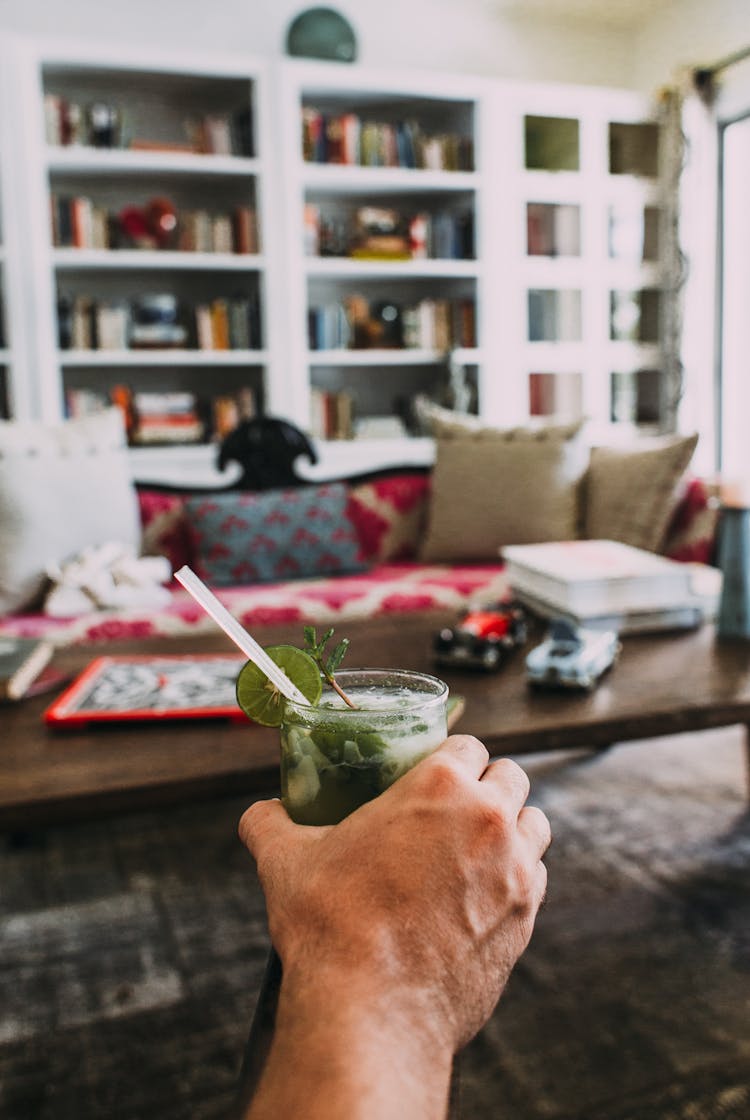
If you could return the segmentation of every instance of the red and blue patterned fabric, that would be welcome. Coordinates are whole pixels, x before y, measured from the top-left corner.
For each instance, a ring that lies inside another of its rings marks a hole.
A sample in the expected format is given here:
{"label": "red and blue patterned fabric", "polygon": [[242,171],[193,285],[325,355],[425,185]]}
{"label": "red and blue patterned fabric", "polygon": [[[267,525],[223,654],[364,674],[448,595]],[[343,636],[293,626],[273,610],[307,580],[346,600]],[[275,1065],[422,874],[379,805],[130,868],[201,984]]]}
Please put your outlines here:
{"label": "red and blue patterned fabric", "polygon": [[315,576],[338,575],[360,571],[366,568],[355,529],[347,514],[349,487],[342,482],[252,493],[232,492],[189,498],[185,503],[185,513],[194,548],[196,570],[201,577],[215,587],[223,587],[292,580]]}

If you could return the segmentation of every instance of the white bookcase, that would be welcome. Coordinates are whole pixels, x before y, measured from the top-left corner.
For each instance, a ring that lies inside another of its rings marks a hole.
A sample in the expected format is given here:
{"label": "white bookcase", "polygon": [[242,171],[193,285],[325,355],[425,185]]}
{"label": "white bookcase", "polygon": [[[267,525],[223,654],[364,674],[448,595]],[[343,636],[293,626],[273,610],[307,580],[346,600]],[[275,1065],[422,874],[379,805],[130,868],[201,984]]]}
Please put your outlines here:
{"label": "white bookcase", "polygon": [[[137,393],[194,393],[203,403],[251,388],[259,410],[289,419],[317,437],[322,460],[311,477],[432,459],[433,442],[413,431],[410,403],[418,392],[445,403],[457,387],[489,424],[523,423],[530,415],[587,416],[600,423],[645,430],[658,425],[661,406],[658,134],[647,99],[624,91],[370,70],[354,65],[189,56],[22,40],[4,44],[0,142],[3,233],[0,272],[13,329],[0,356],[10,414],[56,419],[87,393],[108,394],[122,384]],[[99,347],[79,329],[81,307],[135,308],[148,294],[175,297],[188,335],[178,347],[138,348],[130,344]],[[136,477],[179,481],[210,480],[215,444],[185,444],[133,447]],[[237,299],[252,303],[257,324],[251,338],[222,350],[202,348],[195,308]],[[122,213],[166,197],[178,212],[179,228],[159,246],[141,243]],[[226,219],[240,207],[255,214],[257,238],[228,245]],[[252,117],[252,145],[226,147],[226,124],[242,109]],[[63,143],[57,143],[58,98],[75,107]],[[217,151],[189,150],[197,120]],[[72,339],[69,315],[60,324],[59,301],[80,313]],[[220,216],[206,248],[206,219],[195,214]],[[61,199],[89,200],[66,212]]]}
{"label": "white bookcase", "polygon": [[647,99],[629,92],[576,87],[500,84],[493,91],[495,132],[492,145],[493,220],[485,253],[492,266],[493,314],[488,317],[492,337],[488,338],[500,376],[488,382],[482,404],[488,416],[522,422],[530,415],[586,416],[601,425],[613,423],[643,431],[658,426],[664,390],[660,368],[661,330],[659,242],[660,193],[658,128]]}
{"label": "white bookcase", "polygon": [[[271,135],[265,66],[255,61],[99,50],[84,55],[81,46],[25,42],[14,58],[18,81],[30,110],[22,158],[29,267],[27,307],[34,324],[36,391],[30,410],[50,420],[114,397],[133,404],[133,414],[152,417],[133,424],[134,462],[138,475],[161,469],[165,460],[188,468],[211,461],[217,408],[280,412],[286,395],[276,376],[279,320],[268,313],[283,253],[278,240],[279,221],[272,216],[274,189],[269,187]],[[178,409],[180,392],[195,398],[198,418],[173,413],[167,426],[178,446],[158,440],[160,394],[169,394],[168,409]],[[185,440],[179,440],[180,423],[185,423]]]}
{"label": "white bookcase", "polygon": [[320,438],[322,459],[328,464],[430,461],[431,440],[413,437],[411,399],[423,391],[442,400],[448,391],[448,351],[464,371],[474,398],[481,398],[485,285],[482,232],[485,224],[485,84],[470,79],[417,76],[288,61],[280,69],[288,275],[289,365],[295,379],[291,419]]}

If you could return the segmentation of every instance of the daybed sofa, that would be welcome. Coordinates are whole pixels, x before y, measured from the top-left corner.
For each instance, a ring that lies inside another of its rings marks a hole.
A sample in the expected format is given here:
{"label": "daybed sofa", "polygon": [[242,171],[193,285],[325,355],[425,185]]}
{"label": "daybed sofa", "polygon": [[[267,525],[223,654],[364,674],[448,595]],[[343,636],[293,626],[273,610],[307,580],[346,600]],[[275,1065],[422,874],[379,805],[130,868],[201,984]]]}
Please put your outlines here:
{"label": "daybed sofa", "polygon": [[114,413],[44,429],[39,425],[3,425],[0,435],[0,633],[50,637],[59,644],[208,632],[216,626],[175,582],[160,605],[96,606],[72,617],[49,617],[42,605],[55,566],[90,546],[118,539],[142,554],[167,556],[170,572],[187,563],[211,584],[230,611],[250,630],[269,623],[304,621],[337,624],[351,618],[426,609],[462,610],[471,603],[497,601],[509,592],[498,549],[503,544],[581,536],[617,539],[688,561],[711,562],[717,513],[710,485],[688,474],[695,438],[672,437],[621,448],[589,447],[578,425],[499,430],[438,413],[435,419],[436,455],[434,468],[393,470],[365,481],[345,480],[256,493],[236,490],[185,492],[134,485],[129,475],[119,418]]}

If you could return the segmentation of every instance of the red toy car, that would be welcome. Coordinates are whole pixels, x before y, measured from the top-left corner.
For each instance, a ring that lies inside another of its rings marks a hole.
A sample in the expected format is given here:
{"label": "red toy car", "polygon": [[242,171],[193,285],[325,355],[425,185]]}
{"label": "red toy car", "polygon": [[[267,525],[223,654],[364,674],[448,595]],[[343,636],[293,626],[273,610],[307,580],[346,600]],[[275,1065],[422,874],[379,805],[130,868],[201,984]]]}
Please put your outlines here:
{"label": "red toy car", "polygon": [[434,647],[435,660],[439,663],[453,666],[490,670],[498,669],[511,652],[526,641],[527,633],[526,619],[522,608],[516,602],[508,602],[469,611],[454,628],[445,627],[435,636]]}

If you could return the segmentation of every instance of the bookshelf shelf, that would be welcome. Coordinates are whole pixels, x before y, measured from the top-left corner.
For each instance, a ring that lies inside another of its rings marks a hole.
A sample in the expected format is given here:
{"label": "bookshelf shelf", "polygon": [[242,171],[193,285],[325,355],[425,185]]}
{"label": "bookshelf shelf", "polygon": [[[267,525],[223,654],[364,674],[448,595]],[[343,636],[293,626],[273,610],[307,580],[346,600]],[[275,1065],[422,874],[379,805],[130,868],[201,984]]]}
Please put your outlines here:
{"label": "bookshelf shelf", "polygon": [[70,248],[55,248],[52,252],[53,265],[58,269],[72,270],[79,269],[93,269],[112,270],[116,269],[230,271],[244,272],[263,269],[266,263],[263,255],[158,250],[96,249]]}
{"label": "bookshelf shelf", "polygon": [[351,195],[394,194],[405,194],[425,192],[455,192],[476,190],[480,185],[479,173],[471,172],[379,167],[357,167],[341,165],[317,165],[305,163],[302,176],[306,189],[322,194],[337,194],[341,191]]}
{"label": "bookshelf shelf", "polygon": [[165,175],[192,176],[253,176],[261,173],[263,169],[260,160],[247,157],[192,153],[148,152],[125,150],[106,150],[82,147],[63,148],[48,146],[46,150],[46,161],[48,169],[54,173],[80,173],[88,175],[110,175],[124,172],[133,175],[146,175],[154,172]]}
{"label": "bookshelf shelf", "polygon": [[304,268],[310,277],[335,277],[343,280],[364,279],[380,279],[387,280],[409,278],[420,279],[477,277],[481,268],[476,261],[419,259],[415,260],[366,260],[342,258],[307,258]]}
{"label": "bookshelf shelf", "polygon": [[[340,366],[355,369],[359,367],[366,368],[377,366],[412,366],[427,365],[444,362],[447,357],[443,351],[428,349],[386,349],[354,350],[333,349],[308,352],[308,360],[311,366]],[[465,363],[475,363],[481,360],[480,351],[465,348],[453,350],[455,360]]]}
{"label": "bookshelf shelf", "polygon": [[263,350],[192,350],[175,348],[163,349],[152,348],[132,350],[67,350],[60,353],[60,365],[80,367],[150,366],[241,367],[266,363],[269,359],[268,352]]}

